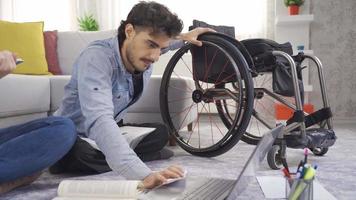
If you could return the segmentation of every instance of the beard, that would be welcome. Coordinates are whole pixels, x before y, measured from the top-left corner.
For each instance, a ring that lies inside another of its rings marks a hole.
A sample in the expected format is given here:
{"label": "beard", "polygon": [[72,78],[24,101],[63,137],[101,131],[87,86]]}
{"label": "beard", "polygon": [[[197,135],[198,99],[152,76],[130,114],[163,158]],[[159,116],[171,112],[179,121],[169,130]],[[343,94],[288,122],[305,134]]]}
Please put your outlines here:
{"label": "beard", "polygon": [[[148,68],[148,64],[147,66],[142,66],[141,68],[139,61],[140,61],[144,62],[142,58],[140,59],[135,59],[134,54],[131,50],[128,50],[127,53],[127,60],[129,64],[134,70],[135,71],[143,72],[144,71]],[[135,63],[135,60],[137,60],[137,63]]]}

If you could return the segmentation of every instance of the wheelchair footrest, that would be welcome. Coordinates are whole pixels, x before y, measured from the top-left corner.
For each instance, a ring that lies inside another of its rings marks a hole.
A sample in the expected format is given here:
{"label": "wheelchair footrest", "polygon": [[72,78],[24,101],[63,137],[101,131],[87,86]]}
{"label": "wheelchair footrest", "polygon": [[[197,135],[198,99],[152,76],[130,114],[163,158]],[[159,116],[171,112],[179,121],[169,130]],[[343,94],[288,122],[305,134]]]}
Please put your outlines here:
{"label": "wheelchair footrest", "polygon": [[296,135],[286,135],[285,138],[287,145],[287,147],[296,148],[326,148],[332,146],[335,142],[337,137],[336,136],[333,130],[318,128],[314,128],[310,129],[306,129],[306,137],[304,138],[301,137],[300,134]]}
{"label": "wheelchair footrest", "polygon": [[[307,128],[318,123],[319,123],[332,117],[332,113],[330,107],[326,107],[319,110],[304,117],[306,118],[302,120],[305,122],[305,127]],[[294,122],[301,122],[301,121],[298,117],[300,116],[296,115],[299,113],[293,113],[295,114],[291,118],[287,120],[287,125],[288,125]]]}

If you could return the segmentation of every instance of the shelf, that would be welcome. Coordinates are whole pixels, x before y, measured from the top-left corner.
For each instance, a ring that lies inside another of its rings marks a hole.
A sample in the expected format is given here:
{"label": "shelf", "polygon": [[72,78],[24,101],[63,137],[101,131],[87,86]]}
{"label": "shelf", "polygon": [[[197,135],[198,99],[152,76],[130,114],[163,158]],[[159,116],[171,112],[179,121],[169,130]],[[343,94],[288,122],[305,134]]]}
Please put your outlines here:
{"label": "shelf", "polygon": [[300,52],[302,52],[307,55],[313,56],[314,54],[313,50],[299,50],[293,49],[293,52],[295,52],[295,55]]}
{"label": "shelf", "polygon": [[311,85],[305,85],[304,83],[304,92],[309,92],[313,91],[313,86]]}
{"label": "shelf", "polygon": [[308,55],[314,55],[314,54],[313,50],[303,50],[304,53]]}
{"label": "shelf", "polygon": [[308,24],[314,20],[314,15],[309,14],[307,15],[295,15],[277,16],[275,22],[275,23],[277,26],[294,25],[299,25]]}

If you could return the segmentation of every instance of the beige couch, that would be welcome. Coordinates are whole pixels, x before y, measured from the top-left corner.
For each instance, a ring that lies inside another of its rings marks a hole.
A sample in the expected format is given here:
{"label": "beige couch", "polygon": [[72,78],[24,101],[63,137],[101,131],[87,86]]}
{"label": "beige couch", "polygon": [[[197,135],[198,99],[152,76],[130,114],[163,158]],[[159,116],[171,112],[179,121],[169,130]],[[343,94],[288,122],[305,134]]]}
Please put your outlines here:
{"label": "beige couch", "polygon": [[[58,32],[58,56],[61,69],[64,75],[50,76],[43,76],[23,75],[11,74],[0,80],[0,128],[25,122],[34,119],[47,116],[54,112],[59,106],[63,96],[64,91],[63,89],[69,80],[72,69],[72,65],[82,49],[86,47],[88,43],[94,40],[111,37],[115,35],[115,31],[100,31],[98,32]],[[126,121],[139,123],[144,122],[162,122],[159,107],[159,90],[161,79],[160,75],[153,75],[151,79],[148,87],[141,99],[130,108],[126,117]],[[158,69],[162,72],[169,57],[165,57],[154,65],[154,68]],[[194,85],[193,80],[185,80],[187,84]],[[181,105],[178,107],[183,107],[186,105]]]}

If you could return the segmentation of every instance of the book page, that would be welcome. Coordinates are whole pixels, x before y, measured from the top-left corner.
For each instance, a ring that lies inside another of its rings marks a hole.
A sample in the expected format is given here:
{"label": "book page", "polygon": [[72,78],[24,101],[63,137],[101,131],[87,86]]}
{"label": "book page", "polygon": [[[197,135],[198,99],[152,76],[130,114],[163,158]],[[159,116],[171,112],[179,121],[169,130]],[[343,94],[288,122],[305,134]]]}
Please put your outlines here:
{"label": "book page", "polygon": [[[128,143],[131,148],[134,149],[143,138],[155,130],[155,128],[147,127],[143,127],[127,126],[123,126],[121,127],[120,128],[121,134],[124,136]],[[87,142],[94,148],[100,151],[99,147],[97,145],[94,140],[87,138],[82,137],[80,138],[84,140]]]}
{"label": "book page", "polygon": [[92,197],[94,198],[90,197],[56,197],[51,200],[119,200],[117,199],[122,200],[137,200],[134,198],[107,198],[103,197],[105,198]]}
{"label": "book page", "polygon": [[65,180],[60,183],[58,190],[58,197],[76,197],[94,198],[96,199],[101,198],[105,198],[134,199],[138,199],[138,192],[139,192],[137,188],[139,181],[119,180]]}

